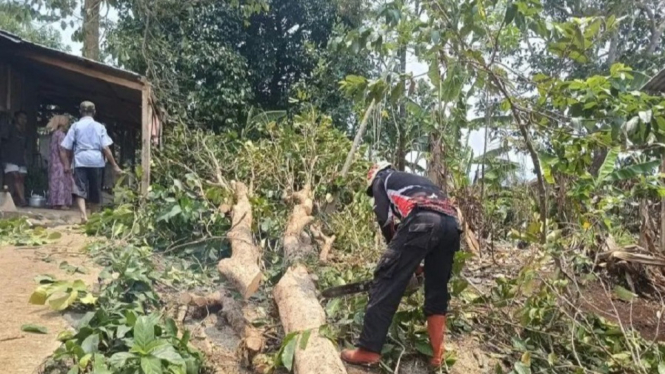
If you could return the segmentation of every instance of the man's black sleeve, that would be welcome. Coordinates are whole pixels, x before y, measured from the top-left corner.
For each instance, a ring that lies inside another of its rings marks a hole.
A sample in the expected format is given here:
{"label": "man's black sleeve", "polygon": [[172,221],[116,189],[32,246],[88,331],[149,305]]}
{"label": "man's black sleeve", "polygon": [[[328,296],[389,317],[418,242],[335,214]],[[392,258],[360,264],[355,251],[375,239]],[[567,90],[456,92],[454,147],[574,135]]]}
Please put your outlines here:
{"label": "man's black sleeve", "polygon": [[374,200],[374,211],[381,229],[383,235],[387,243],[390,243],[394,234],[394,224],[393,215],[391,214],[390,201],[384,186],[383,179],[381,178],[376,178],[373,184],[372,188]]}

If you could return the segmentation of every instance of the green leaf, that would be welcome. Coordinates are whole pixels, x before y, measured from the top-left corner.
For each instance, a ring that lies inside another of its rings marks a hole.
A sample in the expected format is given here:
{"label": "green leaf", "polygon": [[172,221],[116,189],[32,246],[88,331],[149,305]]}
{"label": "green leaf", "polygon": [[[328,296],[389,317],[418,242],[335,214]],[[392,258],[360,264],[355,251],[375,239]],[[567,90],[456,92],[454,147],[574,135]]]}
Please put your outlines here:
{"label": "green leaf", "polygon": [[134,327],[134,342],[137,347],[142,350],[146,351],[150,343],[155,340],[154,328],[154,324],[151,318],[147,316],[142,316],[138,318],[138,319]]}
{"label": "green leaf", "polygon": [[311,333],[311,330],[307,329],[309,330],[304,331],[300,339],[300,350],[305,350],[307,347]]}
{"label": "green leaf", "polygon": [[48,332],[47,328],[43,326],[39,325],[31,324],[25,324],[21,326],[21,331],[32,333],[43,334],[47,334]]}
{"label": "green leaf", "polygon": [[448,102],[452,102],[456,100],[460,94],[462,89],[465,78],[465,73],[463,69],[457,64],[453,64],[452,68],[448,68],[446,79],[443,85],[442,84],[441,100]]}
{"label": "green leaf", "polygon": [[54,277],[52,275],[46,274],[42,274],[44,275],[39,275],[34,278],[35,282],[39,284],[50,284],[55,282],[56,281]]}
{"label": "green leaf", "polygon": [[416,350],[420,353],[429,357],[433,357],[433,351],[431,346],[428,341],[418,340],[415,345]]}
{"label": "green leaf", "polygon": [[432,30],[430,35],[432,44],[436,45],[437,44],[439,43],[441,39],[441,35],[439,30]]}
{"label": "green leaf", "polygon": [[665,362],[660,362],[658,366],[658,374],[665,374]]}
{"label": "green leaf", "polygon": [[162,374],[162,365],[161,360],[155,357],[148,356],[141,358],[141,368],[144,374]]}
{"label": "green leaf", "polygon": [[604,162],[599,170],[598,176],[595,183],[596,187],[597,187],[608,178],[609,175],[614,171],[617,159],[620,151],[620,147],[613,147],[608,153]]}
{"label": "green leaf", "polygon": [[297,339],[293,335],[289,340],[285,347],[280,356],[282,364],[287,370],[291,371],[293,367],[295,352],[297,344]]}
{"label": "green leaf", "polygon": [[651,161],[649,162],[632,165],[616,170],[608,177],[608,181],[615,182],[632,179],[638,176],[643,175],[648,175],[653,172],[660,165],[661,161]]}
{"label": "green leaf", "polygon": [[508,5],[504,18],[504,25],[508,25],[511,24],[515,17],[517,13],[518,9],[517,5],[513,3],[512,3]]}
{"label": "green leaf", "polygon": [[48,240],[57,240],[61,238],[62,238],[62,234],[59,232],[51,232],[48,237]]}
{"label": "green leaf", "polygon": [[175,350],[173,346],[169,345],[163,345],[158,348],[151,353],[153,356],[170,363],[176,365],[184,365],[185,362],[180,354]]}
{"label": "green leaf", "polygon": [[439,69],[438,61],[435,59],[436,60],[430,62],[428,76],[431,82],[434,86],[436,91],[439,92],[440,88],[441,81],[441,77]]}
{"label": "green leaf", "polygon": [[167,213],[161,216],[157,219],[157,222],[168,221],[182,212],[182,208],[178,205],[174,205],[171,210]]}
{"label": "green leaf", "polygon": [[96,304],[97,300],[96,296],[95,298],[91,293],[88,293],[85,297],[81,298],[80,301],[83,304],[88,305],[92,305]]}
{"label": "green leaf", "polygon": [[172,318],[168,318],[167,320],[166,318],[166,330],[171,336],[176,337],[177,337],[178,331],[178,329],[175,322]]}
{"label": "green leaf", "polygon": [[31,297],[30,295],[29,303],[35,305],[45,305],[46,303],[47,298],[47,294],[46,290],[40,287],[32,293]]}
{"label": "green leaf", "polygon": [[390,102],[394,104],[395,103],[401,98],[403,97],[405,90],[405,82],[404,80],[400,80],[400,82],[396,85],[395,85],[391,91],[390,98]]}
{"label": "green leaf", "polygon": [[128,360],[131,359],[138,357],[136,355],[128,352],[119,352],[110,357],[109,361],[110,362],[108,363],[117,368],[120,368],[126,365]]}
{"label": "green leaf", "polygon": [[148,344],[148,346],[144,350],[146,354],[150,354],[155,351],[165,346],[171,345],[165,340],[161,339],[157,339],[152,341]]}
{"label": "green leaf", "polygon": [[647,124],[651,122],[653,112],[650,110],[646,110],[648,111],[641,111],[638,113],[639,117],[643,123]]}
{"label": "green leaf", "polygon": [[48,302],[50,307],[54,310],[59,311],[65,310],[69,306],[75,301],[78,293],[77,291],[71,292],[65,292],[61,291],[53,294],[48,298]]}
{"label": "green leaf", "polygon": [[531,374],[531,368],[525,365],[524,363],[520,362],[516,362],[514,366],[515,370],[517,373],[518,374]]}
{"label": "green leaf", "polygon": [[93,334],[89,336],[82,342],[81,347],[86,353],[94,353],[98,352],[99,348],[100,339],[98,334]]}
{"label": "green leaf", "polygon": [[638,296],[621,286],[616,286],[614,289],[614,294],[619,298],[624,301],[629,302],[631,302]]}
{"label": "green leaf", "polygon": [[64,343],[65,342],[68,340],[72,339],[74,336],[73,332],[69,330],[66,330],[59,333],[56,339],[59,341]]}
{"label": "green leaf", "polygon": [[124,325],[119,325],[116,331],[116,334],[117,338],[121,339],[125,337],[127,333],[128,332],[132,330],[132,327]]}

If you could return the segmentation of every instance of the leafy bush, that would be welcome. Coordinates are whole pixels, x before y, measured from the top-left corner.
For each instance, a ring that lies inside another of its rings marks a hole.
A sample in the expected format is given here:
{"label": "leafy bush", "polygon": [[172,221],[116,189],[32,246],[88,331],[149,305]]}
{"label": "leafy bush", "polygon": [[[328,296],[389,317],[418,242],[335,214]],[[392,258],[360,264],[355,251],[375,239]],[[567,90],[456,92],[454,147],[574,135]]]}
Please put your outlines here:
{"label": "leafy bush", "polygon": [[[189,346],[189,331],[179,336],[178,328],[172,319],[161,316],[156,310],[160,303],[152,287],[157,278],[150,256],[152,249],[128,246],[123,248],[105,248],[99,253],[101,260],[106,266],[99,276],[102,280],[101,289],[97,297],[92,297],[79,280],[72,283],[56,282],[39,288],[35,295],[63,295],[55,300],[66,299],[67,303],[51,304],[58,310],[66,309],[78,300],[87,305],[95,304],[94,310],[89,311],[76,323],[75,331],[64,331],[57,338],[63,343],[54,354],[49,373],[58,373],[55,368],[65,366],[68,374],[81,373],[142,373],[147,374],[167,372],[177,374],[194,374],[200,372],[203,359],[202,354]],[[80,299],[75,298],[74,294],[87,296]],[[70,292],[68,298],[64,297],[65,292]]]}

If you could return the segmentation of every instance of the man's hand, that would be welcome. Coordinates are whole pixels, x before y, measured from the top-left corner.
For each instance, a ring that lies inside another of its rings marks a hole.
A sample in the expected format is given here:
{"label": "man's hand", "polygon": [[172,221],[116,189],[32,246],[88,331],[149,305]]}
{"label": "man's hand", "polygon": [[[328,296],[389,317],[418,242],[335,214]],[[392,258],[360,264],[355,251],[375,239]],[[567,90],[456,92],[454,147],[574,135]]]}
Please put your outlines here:
{"label": "man's hand", "polygon": [[113,168],[114,172],[117,174],[123,174],[124,172],[118,165],[114,165]]}
{"label": "man's hand", "polygon": [[71,174],[72,171],[71,166],[70,166],[66,164],[64,166],[63,164],[64,173],[67,174]]}

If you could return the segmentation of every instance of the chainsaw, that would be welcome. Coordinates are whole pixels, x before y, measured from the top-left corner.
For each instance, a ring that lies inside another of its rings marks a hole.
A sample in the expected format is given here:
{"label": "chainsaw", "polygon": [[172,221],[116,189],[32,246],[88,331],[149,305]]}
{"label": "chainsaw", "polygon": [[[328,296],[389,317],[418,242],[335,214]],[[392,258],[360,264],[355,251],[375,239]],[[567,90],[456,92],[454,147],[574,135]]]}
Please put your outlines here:
{"label": "chainsaw", "polygon": [[[366,292],[370,290],[373,280],[367,280],[348,284],[329,288],[322,291],[321,295],[327,299]],[[408,297],[419,290],[424,281],[424,275],[422,266],[420,266],[410,280],[405,293]]]}

